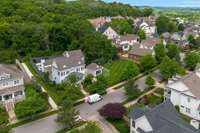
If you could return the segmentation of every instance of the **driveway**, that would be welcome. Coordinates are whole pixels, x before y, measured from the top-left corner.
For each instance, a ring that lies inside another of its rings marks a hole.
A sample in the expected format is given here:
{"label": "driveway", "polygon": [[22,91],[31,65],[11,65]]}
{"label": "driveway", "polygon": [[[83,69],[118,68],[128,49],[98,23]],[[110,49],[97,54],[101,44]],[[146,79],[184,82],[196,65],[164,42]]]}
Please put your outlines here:
{"label": "driveway", "polygon": [[[124,91],[122,88],[103,96],[103,100],[100,102],[90,105],[86,103],[84,103],[76,107],[76,108],[79,112],[81,117],[86,120],[90,120],[97,121],[101,128],[102,126],[104,130],[103,132],[106,133],[116,133],[112,127],[112,126],[105,122],[98,114],[98,109],[99,109],[104,105],[111,102],[122,102],[126,100],[126,96]],[[47,117],[21,126],[14,129],[13,128],[13,133],[54,133],[59,130],[62,129],[55,121],[57,117],[56,116],[58,115],[53,115],[48,117]]]}

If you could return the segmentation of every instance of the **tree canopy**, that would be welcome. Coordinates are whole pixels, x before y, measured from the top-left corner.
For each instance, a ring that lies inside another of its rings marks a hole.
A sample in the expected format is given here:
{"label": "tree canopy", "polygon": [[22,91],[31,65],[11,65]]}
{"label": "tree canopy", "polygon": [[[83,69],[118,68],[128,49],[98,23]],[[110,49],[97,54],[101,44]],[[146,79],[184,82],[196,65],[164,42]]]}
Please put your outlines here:
{"label": "tree canopy", "polygon": [[198,54],[195,52],[190,52],[186,57],[185,59],[186,65],[190,70],[194,70],[196,66],[200,61],[200,57],[199,54]]}
{"label": "tree canopy", "polygon": [[[106,3],[102,1],[90,0],[79,0],[75,1],[67,2],[63,0],[20,0],[16,1],[10,0],[0,0],[0,55],[4,55],[0,60],[0,62],[9,63],[14,62],[14,57],[22,57],[43,56],[54,55],[59,54],[66,50],[76,49],[80,49],[84,47],[84,54],[86,55],[87,63],[97,59],[101,63],[111,59],[115,55],[114,51],[112,47],[105,37],[102,37],[103,35],[94,35],[94,30],[88,20],[89,18],[93,18],[101,16],[115,16],[119,15],[124,16],[131,16],[135,17],[140,16],[145,16],[151,12],[149,11],[130,6],[118,3]],[[87,45],[94,45],[95,49],[100,51],[92,51],[105,56],[102,57],[91,54],[91,51],[87,51],[85,47],[81,45],[87,42]],[[98,40],[100,42],[96,45],[94,41],[85,41],[89,37],[93,37]],[[102,44],[102,47],[98,46]]]}

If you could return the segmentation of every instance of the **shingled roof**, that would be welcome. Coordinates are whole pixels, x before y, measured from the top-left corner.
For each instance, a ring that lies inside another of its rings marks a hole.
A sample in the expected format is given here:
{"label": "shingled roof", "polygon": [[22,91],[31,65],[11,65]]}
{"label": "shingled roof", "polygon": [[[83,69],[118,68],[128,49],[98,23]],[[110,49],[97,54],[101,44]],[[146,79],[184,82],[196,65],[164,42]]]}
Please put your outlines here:
{"label": "shingled roof", "polygon": [[141,133],[200,133],[199,130],[196,129],[192,126],[187,123],[181,119],[181,117],[174,107],[172,103],[169,100],[159,105],[154,108],[147,108],[132,110],[134,111],[130,112],[129,117],[135,120],[143,116],[145,116],[149,122],[153,130],[154,131],[149,132],[145,132],[145,131],[139,128],[138,131]]}
{"label": "shingled roof", "polygon": [[137,56],[142,57],[146,55],[154,53],[153,52],[153,50],[144,48],[136,47],[134,47],[131,51],[130,50],[128,54]]}

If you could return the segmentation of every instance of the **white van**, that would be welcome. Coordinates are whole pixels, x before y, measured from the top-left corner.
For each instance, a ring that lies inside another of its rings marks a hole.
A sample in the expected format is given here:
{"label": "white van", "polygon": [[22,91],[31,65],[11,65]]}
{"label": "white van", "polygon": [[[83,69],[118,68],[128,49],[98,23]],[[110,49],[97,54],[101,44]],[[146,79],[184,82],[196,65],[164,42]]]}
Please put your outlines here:
{"label": "white van", "polygon": [[89,96],[88,95],[85,99],[85,102],[91,104],[102,100],[104,98],[100,95],[98,94],[94,94]]}

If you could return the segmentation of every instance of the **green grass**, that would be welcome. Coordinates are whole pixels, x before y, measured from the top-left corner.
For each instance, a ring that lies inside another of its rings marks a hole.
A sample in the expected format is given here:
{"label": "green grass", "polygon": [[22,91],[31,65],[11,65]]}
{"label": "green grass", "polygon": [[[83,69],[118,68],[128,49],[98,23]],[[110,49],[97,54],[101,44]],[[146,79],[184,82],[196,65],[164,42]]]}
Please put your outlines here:
{"label": "green grass", "polygon": [[30,84],[25,86],[26,99],[20,102],[15,105],[15,112],[18,119],[29,117],[32,117],[39,113],[46,111],[50,108],[50,107],[48,103],[48,97],[44,93],[37,89],[38,86],[34,85],[36,84]]}
{"label": "green grass", "polygon": [[108,119],[109,122],[121,133],[129,133],[129,127],[127,123],[124,119],[112,120]]}
{"label": "green grass", "polygon": [[191,123],[190,122],[192,118],[190,118],[190,117],[180,113],[181,116],[183,120],[187,122],[187,123]]}
{"label": "green grass", "polygon": [[0,125],[5,124],[9,123],[8,122],[8,115],[4,108],[2,107],[0,107]]}
{"label": "green grass", "polygon": [[129,68],[133,68],[133,70],[136,66],[137,67],[135,63],[132,62],[134,61],[126,60],[116,60],[111,63],[107,64],[104,66],[106,70],[105,69],[104,75],[107,81],[109,87],[110,86],[116,84],[120,82],[128,79],[128,78],[136,76],[140,73],[139,72],[138,69],[136,73],[132,73],[131,77],[130,74],[129,76],[130,72],[129,74]]}
{"label": "green grass", "polygon": [[151,105],[157,105],[161,103],[162,103],[162,97],[159,97],[152,94],[153,95],[149,95],[148,97],[149,103]]}

